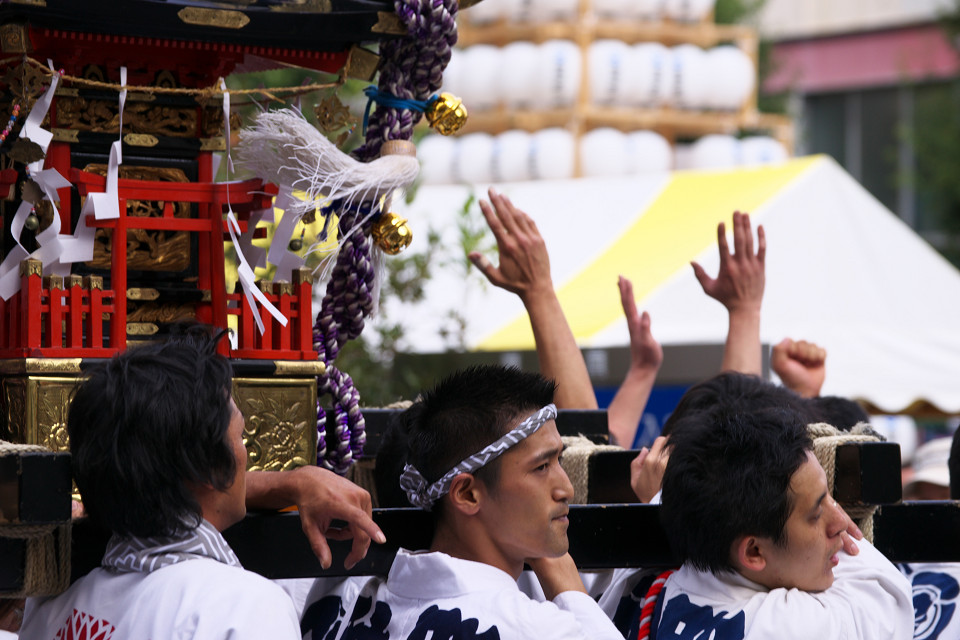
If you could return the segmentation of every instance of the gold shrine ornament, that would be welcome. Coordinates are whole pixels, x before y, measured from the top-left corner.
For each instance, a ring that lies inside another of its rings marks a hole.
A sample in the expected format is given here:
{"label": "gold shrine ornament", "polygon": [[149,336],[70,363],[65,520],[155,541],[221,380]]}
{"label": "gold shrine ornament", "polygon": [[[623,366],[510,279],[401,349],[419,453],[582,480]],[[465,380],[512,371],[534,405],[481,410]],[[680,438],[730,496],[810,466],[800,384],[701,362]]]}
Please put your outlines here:
{"label": "gold shrine ornament", "polygon": [[466,122],[468,117],[467,110],[461,99],[449,93],[441,93],[438,97],[429,102],[424,113],[429,125],[443,135],[448,136],[453,134],[460,130]]}
{"label": "gold shrine ornament", "polygon": [[407,220],[392,212],[384,212],[372,226],[371,235],[381,250],[390,255],[397,255],[409,246],[412,240],[412,232],[407,224]]}

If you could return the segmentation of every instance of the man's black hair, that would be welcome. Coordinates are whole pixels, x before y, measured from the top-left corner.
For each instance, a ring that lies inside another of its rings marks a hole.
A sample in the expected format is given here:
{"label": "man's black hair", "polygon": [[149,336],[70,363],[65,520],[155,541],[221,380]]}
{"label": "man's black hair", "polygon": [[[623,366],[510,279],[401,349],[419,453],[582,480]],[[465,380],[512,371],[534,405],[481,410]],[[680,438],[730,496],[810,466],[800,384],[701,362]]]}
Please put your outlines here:
{"label": "man's black hair", "polygon": [[757,376],[728,371],[717,375],[693,386],[685,392],[677,406],[664,423],[661,434],[665,436],[671,435],[679,421],[690,413],[711,410],[726,402],[743,402],[754,409],[769,408],[781,408],[796,413],[806,424],[818,422],[807,400],[791,390],[764,380]]}
{"label": "man's black hair", "polygon": [[803,418],[789,409],[756,407],[741,400],[726,400],[712,411],[689,412],[678,420],[670,438],[671,452],[663,479],[661,520],[672,548],[679,559],[701,570],[719,573],[733,570],[731,559],[732,544],[740,537],[746,535],[765,537],[780,545],[786,545],[785,525],[794,505],[789,481],[805,460],[812,444]]}
{"label": "man's black hair", "polygon": [[960,428],[954,432],[954,433],[948,461],[948,465],[950,481],[950,500],[956,500],[960,499]]}
{"label": "man's black hair", "polygon": [[405,410],[393,416],[383,434],[377,451],[374,470],[374,478],[378,508],[413,507],[400,485],[399,480],[406,463],[410,426],[418,419],[423,407],[422,403],[417,401]]}
{"label": "man's black hair", "polygon": [[856,425],[862,422],[869,422],[869,416],[860,404],[852,400],[836,396],[819,396],[808,400],[811,406],[815,422],[824,422],[842,430],[848,431]]}
{"label": "man's black hair", "polygon": [[132,347],[91,370],[73,396],[67,423],[74,477],[88,515],[101,526],[118,535],[142,537],[179,534],[197,527],[202,519],[201,508],[191,491],[189,485],[209,485],[222,492],[232,485],[237,465],[226,435],[231,417],[231,367],[229,361],[215,351],[224,331],[214,336],[206,326],[181,327],[168,340]]}
{"label": "man's black hair", "polygon": [[[485,365],[470,367],[450,375],[422,396],[422,408],[417,417],[410,425],[407,458],[429,483],[435,482],[462,460],[478,452],[504,435],[523,418],[553,401],[555,383],[535,373],[524,372],[515,367]],[[493,490],[499,479],[500,458],[496,459],[473,474]]]}

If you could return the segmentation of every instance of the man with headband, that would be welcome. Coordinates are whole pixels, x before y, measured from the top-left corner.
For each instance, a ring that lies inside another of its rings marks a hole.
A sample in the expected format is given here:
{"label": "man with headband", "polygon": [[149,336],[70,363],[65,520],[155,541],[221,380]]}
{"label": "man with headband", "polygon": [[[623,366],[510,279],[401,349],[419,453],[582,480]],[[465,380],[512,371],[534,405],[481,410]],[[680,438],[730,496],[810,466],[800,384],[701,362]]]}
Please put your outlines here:
{"label": "man with headband", "polygon": [[[584,589],[575,565],[567,551],[568,504],[574,490],[560,464],[563,445],[555,423],[554,382],[514,368],[486,366],[470,368],[448,377],[408,410],[408,452],[401,484],[412,503],[434,514],[433,540],[429,551],[399,551],[387,578],[350,579],[329,590],[329,582],[317,580],[300,624],[305,637],[314,639],[368,637],[401,639],[414,638],[622,638],[614,625]],[[538,603],[520,592],[516,582],[526,562],[533,568],[549,601]]]}

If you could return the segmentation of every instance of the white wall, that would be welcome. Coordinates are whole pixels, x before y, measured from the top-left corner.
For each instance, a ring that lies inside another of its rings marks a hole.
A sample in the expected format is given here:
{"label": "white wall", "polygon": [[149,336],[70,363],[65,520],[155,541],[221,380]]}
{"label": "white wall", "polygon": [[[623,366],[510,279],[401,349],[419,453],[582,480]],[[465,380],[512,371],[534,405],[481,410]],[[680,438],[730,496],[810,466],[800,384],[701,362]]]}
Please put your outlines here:
{"label": "white wall", "polygon": [[759,17],[759,27],[762,33],[772,39],[795,38],[874,29],[935,20],[940,11],[951,8],[953,0],[768,0]]}

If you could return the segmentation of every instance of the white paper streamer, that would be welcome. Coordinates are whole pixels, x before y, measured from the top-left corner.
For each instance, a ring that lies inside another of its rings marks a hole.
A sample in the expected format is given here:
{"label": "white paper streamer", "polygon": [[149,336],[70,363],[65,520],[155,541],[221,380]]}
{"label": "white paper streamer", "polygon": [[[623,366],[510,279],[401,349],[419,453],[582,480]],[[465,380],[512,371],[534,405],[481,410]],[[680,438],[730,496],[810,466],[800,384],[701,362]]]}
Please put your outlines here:
{"label": "white paper streamer", "polygon": [[[287,318],[268,300],[263,292],[257,287],[254,271],[250,266],[242,250],[242,245],[240,241],[240,227],[229,201],[229,190],[227,201],[228,209],[227,218],[229,234],[237,256],[238,278],[247,301],[251,309],[260,334],[264,333],[264,325],[257,308],[257,302],[262,306],[284,327],[288,324]],[[234,169],[231,156],[230,133],[230,95],[222,77],[219,84],[223,93],[223,111],[226,151],[228,173],[232,173]],[[253,229],[248,225],[248,231]]]}
{"label": "white paper streamer", "polygon": [[[237,250],[238,275],[244,294],[251,309],[260,334],[264,332],[264,326],[260,315],[257,311],[257,303],[263,306],[282,326],[286,326],[288,322],[287,318],[267,299],[265,295],[256,285],[254,272],[241,252]],[[236,248],[239,243],[240,226],[231,208],[227,213],[228,228],[233,243]]]}

